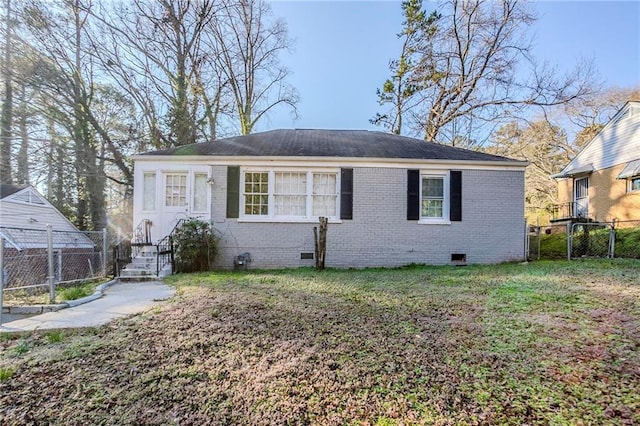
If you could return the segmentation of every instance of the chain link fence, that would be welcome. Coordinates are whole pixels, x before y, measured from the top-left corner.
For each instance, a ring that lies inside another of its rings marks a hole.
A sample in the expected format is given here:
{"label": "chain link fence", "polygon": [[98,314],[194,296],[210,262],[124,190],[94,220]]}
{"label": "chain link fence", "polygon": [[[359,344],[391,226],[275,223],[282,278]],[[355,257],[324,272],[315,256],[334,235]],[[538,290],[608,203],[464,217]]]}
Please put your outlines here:
{"label": "chain link fence", "polygon": [[614,253],[615,231],[614,225],[610,223],[587,222],[589,223],[575,223],[571,225],[570,233],[568,235],[568,245],[567,249],[570,254],[569,259],[586,258],[600,257],[601,258],[614,258]]}
{"label": "chain link fence", "polygon": [[564,223],[541,226],[528,225],[526,238],[527,256],[528,260],[553,259],[571,259],[593,257],[633,258],[640,259],[640,220],[635,221],[589,222],[568,224]]}
{"label": "chain link fence", "polygon": [[2,288],[6,291],[22,290],[32,294],[40,293],[49,291],[53,300],[56,286],[73,283],[107,276],[107,248],[106,231],[61,231],[49,229],[33,229],[0,227],[0,237],[3,241],[2,260],[3,267]]}

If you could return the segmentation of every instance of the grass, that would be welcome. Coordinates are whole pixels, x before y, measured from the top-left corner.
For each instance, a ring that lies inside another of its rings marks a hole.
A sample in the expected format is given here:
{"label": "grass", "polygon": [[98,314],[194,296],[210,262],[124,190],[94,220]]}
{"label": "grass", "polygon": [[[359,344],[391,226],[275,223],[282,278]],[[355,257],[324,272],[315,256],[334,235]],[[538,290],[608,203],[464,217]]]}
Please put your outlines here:
{"label": "grass", "polygon": [[[3,298],[3,302],[6,306],[27,305],[50,304],[48,287],[45,286],[28,290],[23,289],[17,290],[5,290]],[[97,286],[108,281],[108,279],[96,279],[88,282],[84,282],[67,287],[60,285],[56,288],[56,291],[54,303],[61,303],[65,301],[74,300],[93,294]]]}
{"label": "grass", "polygon": [[0,382],[2,382],[10,380],[13,375],[15,371],[12,367],[0,367]]}
{"label": "grass", "polygon": [[94,293],[96,285],[90,284],[86,284],[84,285],[76,286],[65,288],[61,288],[57,290],[56,298],[62,301],[66,301],[75,300],[88,296]]}
{"label": "grass", "polygon": [[[0,415],[0,423],[101,424],[333,424],[337,425],[466,424],[640,424],[640,261],[615,259],[456,267],[422,267],[318,272],[310,269],[174,275],[168,280],[178,288],[178,296],[156,310],[96,329],[71,333],[55,338],[38,334],[0,342],[0,370],[12,371],[0,384],[0,406],[13,408]],[[28,340],[29,350],[16,357],[16,348]]]}

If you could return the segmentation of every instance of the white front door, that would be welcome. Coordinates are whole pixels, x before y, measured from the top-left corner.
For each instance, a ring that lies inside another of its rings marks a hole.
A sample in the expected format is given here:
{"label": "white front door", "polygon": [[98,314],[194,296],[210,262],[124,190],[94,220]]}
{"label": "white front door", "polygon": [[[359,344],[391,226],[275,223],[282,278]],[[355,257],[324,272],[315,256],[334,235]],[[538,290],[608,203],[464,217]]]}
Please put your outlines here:
{"label": "white front door", "polygon": [[208,174],[204,171],[189,172],[175,171],[167,171],[162,173],[162,186],[160,192],[161,203],[160,208],[160,226],[154,236],[159,239],[167,236],[181,219],[196,218],[206,221],[210,219],[210,197],[211,187],[208,182]]}
{"label": "white front door", "polygon": [[188,172],[174,172],[172,171],[163,173],[161,195],[162,203],[160,207],[161,217],[159,238],[166,236],[171,232],[180,219],[184,219],[189,217],[189,203],[188,188],[187,184],[188,180]]}
{"label": "white front door", "polygon": [[589,180],[588,176],[583,178],[575,179],[574,182],[574,217],[588,218],[588,214],[589,200],[588,196],[589,190]]}

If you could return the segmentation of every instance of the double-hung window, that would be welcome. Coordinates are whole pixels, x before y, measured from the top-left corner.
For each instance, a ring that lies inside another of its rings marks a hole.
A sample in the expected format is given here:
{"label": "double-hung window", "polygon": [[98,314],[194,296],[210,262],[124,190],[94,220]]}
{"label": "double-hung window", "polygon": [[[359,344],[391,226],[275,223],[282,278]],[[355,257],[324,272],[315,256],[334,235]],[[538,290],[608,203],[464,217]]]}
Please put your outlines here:
{"label": "double-hung window", "polygon": [[244,214],[254,216],[267,216],[268,214],[269,195],[268,190],[268,172],[247,172],[244,176],[245,180],[244,187]]}
{"label": "double-hung window", "polygon": [[284,220],[314,219],[321,216],[336,218],[338,211],[338,171],[332,171],[262,170],[244,170],[241,176],[243,191],[241,195],[241,209],[244,218],[258,218]]}
{"label": "double-hung window", "polygon": [[449,216],[449,183],[447,174],[433,174],[430,173],[421,175],[421,200],[420,219],[426,221],[439,221],[448,220]]}
{"label": "double-hung window", "polygon": [[295,216],[306,217],[307,172],[274,172],[274,216]]}
{"label": "double-hung window", "polygon": [[313,184],[312,193],[313,215],[315,217],[331,217],[336,215],[337,203],[337,173],[313,173]]}

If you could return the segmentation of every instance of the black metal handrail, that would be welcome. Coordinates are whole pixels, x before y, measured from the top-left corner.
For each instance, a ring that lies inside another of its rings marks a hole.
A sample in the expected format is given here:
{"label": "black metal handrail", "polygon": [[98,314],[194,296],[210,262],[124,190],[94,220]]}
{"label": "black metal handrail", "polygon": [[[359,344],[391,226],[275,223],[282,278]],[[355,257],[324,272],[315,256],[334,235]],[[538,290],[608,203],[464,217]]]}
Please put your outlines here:
{"label": "black metal handrail", "polygon": [[151,240],[151,230],[152,222],[147,219],[143,219],[136,227],[133,232],[133,235],[131,241],[132,251],[131,255],[134,259],[138,255],[143,247],[152,245]]}
{"label": "black metal handrail", "polygon": [[133,232],[133,236],[132,241],[133,245],[151,245],[151,229],[152,223],[149,219],[144,219],[136,227]]}
{"label": "black metal handrail", "polygon": [[171,273],[175,272],[175,260],[174,251],[173,238],[177,230],[185,221],[185,219],[180,219],[169,234],[162,238],[156,245],[157,258],[156,267],[156,275],[159,275],[160,271],[167,263],[171,263]]}
{"label": "black metal handrail", "polygon": [[114,246],[113,251],[113,277],[119,277],[122,269],[126,265],[132,261],[132,248],[131,239],[125,238],[120,241]]}

